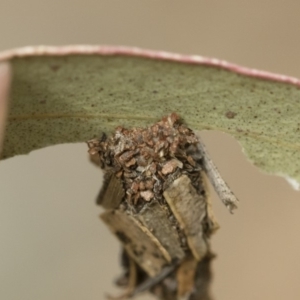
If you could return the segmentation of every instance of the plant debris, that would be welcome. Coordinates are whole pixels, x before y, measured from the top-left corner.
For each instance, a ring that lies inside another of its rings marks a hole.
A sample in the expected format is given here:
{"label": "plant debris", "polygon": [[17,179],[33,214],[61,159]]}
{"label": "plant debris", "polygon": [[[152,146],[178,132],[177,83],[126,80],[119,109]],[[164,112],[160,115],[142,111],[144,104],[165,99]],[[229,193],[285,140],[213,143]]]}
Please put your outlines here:
{"label": "plant debris", "polygon": [[[107,210],[101,214],[101,218],[122,243],[124,248],[125,257],[133,261],[136,268],[135,273],[126,267],[122,280],[127,286],[127,292],[121,295],[121,299],[125,299],[145,290],[149,290],[161,299],[190,299],[195,293],[194,288],[199,278],[206,277],[209,269],[199,273],[206,258],[211,256],[210,245],[210,236],[219,227],[212,214],[207,191],[207,186],[203,175],[206,171],[207,159],[205,149],[199,148],[199,139],[192,130],[185,125],[177,114],[173,113],[148,128],[134,128],[129,130],[119,126],[110,138],[103,134],[100,140],[95,139],[88,141],[89,151],[92,161],[97,163],[105,171],[104,184],[97,202]],[[209,299],[208,281],[204,288],[205,299]],[[209,171],[215,170],[209,164]]]}
{"label": "plant debris", "polygon": [[177,114],[173,113],[155,124],[147,128],[136,128],[129,130],[122,127],[118,127],[113,135],[108,138],[104,135],[100,140],[94,139],[88,142],[90,155],[99,153],[100,164],[101,168],[108,172],[113,174],[122,181],[125,192],[125,199],[128,204],[138,210],[146,202],[156,199],[161,203],[164,202],[163,193],[172,182],[179,177],[184,174],[188,175],[196,189],[201,193],[201,184],[199,173],[202,169],[201,157],[197,151],[197,144],[199,140],[192,130],[186,127],[179,118]]}

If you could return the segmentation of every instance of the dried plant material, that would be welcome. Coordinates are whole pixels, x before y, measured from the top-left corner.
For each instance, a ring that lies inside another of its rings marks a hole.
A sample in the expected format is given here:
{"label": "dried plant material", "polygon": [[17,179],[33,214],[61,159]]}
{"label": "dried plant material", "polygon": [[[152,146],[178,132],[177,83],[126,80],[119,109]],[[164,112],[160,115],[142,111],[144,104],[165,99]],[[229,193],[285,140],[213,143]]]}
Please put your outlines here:
{"label": "dried plant material", "polygon": [[179,298],[181,298],[189,296],[193,291],[195,287],[194,286],[194,281],[198,263],[193,256],[187,256],[184,260],[180,265],[176,272],[176,277],[178,284],[177,294]]}
{"label": "dried plant material", "polygon": [[132,297],[142,292],[147,291],[153,291],[153,294],[155,294],[159,296],[156,291],[156,290],[161,288],[162,286],[162,281],[164,280],[168,280],[170,276],[173,277],[172,275],[178,266],[178,264],[177,263],[173,263],[163,268],[159,275],[155,276],[157,277],[148,278],[135,288],[135,289],[130,296]]}
{"label": "dried plant material", "polygon": [[175,113],[169,116],[164,118],[159,122],[147,128],[135,128],[130,130],[120,127],[117,128],[115,134],[109,138],[103,137],[99,141],[95,140],[88,141],[89,152],[92,156],[97,151],[100,156],[100,166],[107,171],[116,174],[122,180],[124,189],[126,192],[125,199],[129,205],[133,206],[136,211],[143,206],[144,203],[154,199],[162,203],[164,202],[162,193],[168,186],[172,182],[182,174],[189,174],[194,184],[200,187],[199,176],[199,171],[202,169],[201,162],[196,163],[189,153],[197,148],[198,139],[196,135],[180,121],[179,117]]}
{"label": "dried plant material", "polygon": [[206,206],[207,220],[206,226],[208,226],[208,232],[211,234],[215,233],[220,227],[213,212],[210,194],[207,176],[204,170],[202,171],[201,172],[201,177],[203,181],[202,182],[204,189],[206,192]]}
{"label": "dried plant material", "polygon": [[[89,152],[93,157],[98,153],[100,166],[106,171],[105,184],[100,194],[98,203],[105,207],[110,209],[101,216],[104,221],[116,235],[123,245],[127,255],[137,263],[138,273],[136,285],[130,296],[147,289],[164,300],[166,291],[170,299],[186,297],[191,299],[196,281],[194,275],[210,252],[210,236],[218,227],[212,212],[206,185],[204,160],[207,153],[199,150],[199,140],[195,133],[184,124],[174,112],[148,128],[134,128],[129,130],[119,126],[111,137],[104,136],[99,140],[94,139],[88,142]],[[125,283],[130,281],[131,275],[129,269],[125,278]]]}
{"label": "dried plant material", "polygon": [[185,234],[189,246],[196,260],[199,261],[206,255],[208,248],[204,228],[206,222],[207,214],[206,205],[207,207],[206,197],[197,193],[196,189],[192,186],[191,181],[185,174],[172,183],[164,192],[164,196]]}
{"label": "dried plant material", "polygon": [[172,218],[172,216],[167,209],[162,206],[157,202],[153,202],[145,206],[136,216],[140,222],[152,232],[169,254],[171,258],[170,263],[177,260],[178,261],[184,258],[185,254],[184,250],[182,248],[182,241],[180,241],[177,228],[176,229],[175,222],[170,221],[169,217]]}
{"label": "dried plant material", "polygon": [[[166,175],[167,174],[172,173],[178,168],[182,169],[183,165],[183,163],[177,159],[172,159],[168,161],[163,165],[162,172],[162,174]],[[187,157],[187,158],[188,162],[192,165],[195,165],[190,162],[189,157]]]}
{"label": "dried plant material", "polygon": [[210,289],[210,285],[212,278],[211,264],[211,260],[215,258],[214,254],[213,254],[209,252],[206,257],[205,257],[198,263],[194,280],[195,286],[195,287],[192,293],[189,298],[189,300],[211,300],[213,299],[211,295]]}
{"label": "dried plant material", "polygon": [[210,181],[218,195],[222,201],[229,210],[232,213],[234,209],[236,209],[237,208],[238,200],[221,176],[218,170],[210,158],[208,153],[203,143],[203,142],[200,141],[198,145],[199,151],[202,155],[203,159],[203,166],[206,173]]}
{"label": "dried plant material", "polygon": [[145,190],[147,191],[142,191],[141,190],[140,195],[146,202],[147,200],[147,202],[151,200],[154,196],[153,192],[149,190]]}
{"label": "dried plant material", "polygon": [[106,173],[104,176],[104,180],[102,185],[103,187],[100,192],[97,198],[97,204],[102,206],[106,209],[113,209],[119,207],[124,197],[125,193],[121,182],[117,177],[110,173]]}
{"label": "dried plant material", "polygon": [[115,210],[113,211],[106,211],[101,216],[102,220],[109,226],[112,231],[122,242],[127,252],[137,263],[140,266],[146,271],[149,276],[153,277],[159,274],[164,266],[171,260],[167,252],[151,232],[144,227],[134,218],[121,210]]}
{"label": "dried plant material", "polygon": [[107,298],[109,300],[125,300],[131,297],[135,290],[137,282],[137,266],[133,259],[131,258],[129,258],[129,267],[128,278],[126,278],[126,286],[125,284],[126,290],[122,294],[118,296],[114,296],[108,295]]}

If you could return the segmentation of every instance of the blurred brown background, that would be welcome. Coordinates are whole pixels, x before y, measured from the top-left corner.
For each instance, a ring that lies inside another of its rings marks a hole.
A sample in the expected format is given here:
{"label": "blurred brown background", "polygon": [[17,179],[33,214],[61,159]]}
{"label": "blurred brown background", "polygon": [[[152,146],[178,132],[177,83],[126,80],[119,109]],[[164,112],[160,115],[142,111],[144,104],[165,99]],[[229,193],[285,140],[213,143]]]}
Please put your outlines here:
{"label": "blurred brown background", "polygon": [[[89,0],[83,1],[51,0],[0,0],[0,50],[35,44],[63,45],[68,44],[101,44],[124,45],[216,57],[251,67],[300,77],[300,17],[300,2],[291,0],[213,1],[134,0],[118,1]],[[111,282],[120,273],[118,243],[99,220],[100,208],[95,206],[94,200],[101,183],[101,173],[87,161],[86,144],[76,144],[51,147],[1,162],[0,167],[0,299],[15,300],[105,299],[105,293],[118,293]],[[213,158],[224,177],[240,199],[240,208],[232,217],[212,192],[213,203],[221,228],[213,238],[213,249],[218,255],[214,263],[214,275],[213,293],[216,299],[228,300],[299,299],[300,251],[299,231],[300,225],[300,192],[293,191],[284,179],[264,174],[247,162],[239,145],[230,136],[217,132],[203,132],[202,136]],[[152,299],[148,294],[137,299]]]}

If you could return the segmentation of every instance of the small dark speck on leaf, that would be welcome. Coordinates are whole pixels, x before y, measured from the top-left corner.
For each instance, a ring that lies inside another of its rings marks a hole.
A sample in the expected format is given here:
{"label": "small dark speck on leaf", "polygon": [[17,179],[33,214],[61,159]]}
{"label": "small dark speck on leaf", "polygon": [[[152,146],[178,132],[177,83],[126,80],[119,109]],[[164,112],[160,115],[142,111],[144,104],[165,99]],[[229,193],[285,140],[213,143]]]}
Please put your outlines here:
{"label": "small dark speck on leaf", "polygon": [[153,90],[153,94],[154,92],[155,94],[159,92],[155,90]]}
{"label": "small dark speck on leaf", "polygon": [[60,67],[59,65],[51,65],[50,67],[52,71],[56,72],[57,71],[61,68]]}
{"label": "small dark speck on leaf", "polygon": [[278,112],[276,113],[281,113],[281,112],[278,108],[274,108],[274,111]]}
{"label": "small dark speck on leaf", "polygon": [[91,107],[95,107],[95,104],[91,104]]}
{"label": "small dark speck on leaf", "polygon": [[44,99],[39,102],[41,104],[45,104],[46,102],[46,100]]}
{"label": "small dark speck on leaf", "polygon": [[227,111],[229,112],[226,112],[225,116],[229,119],[233,119],[237,114],[231,111]]}

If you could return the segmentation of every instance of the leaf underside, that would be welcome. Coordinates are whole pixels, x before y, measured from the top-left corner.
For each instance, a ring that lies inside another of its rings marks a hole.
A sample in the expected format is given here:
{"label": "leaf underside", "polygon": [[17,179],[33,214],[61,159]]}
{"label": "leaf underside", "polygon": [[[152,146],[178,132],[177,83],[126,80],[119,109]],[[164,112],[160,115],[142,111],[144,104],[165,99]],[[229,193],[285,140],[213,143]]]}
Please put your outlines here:
{"label": "leaf underside", "polygon": [[71,55],[67,56],[43,56],[16,58],[12,60],[13,72],[12,97],[11,107],[4,148],[3,159],[20,154],[26,154],[33,150],[55,144],[81,142],[100,136],[104,132],[109,133],[120,125],[125,127],[144,126],[157,121],[164,115],[175,112],[183,118],[189,127],[195,130],[211,129],[218,130],[231,134],[240,142],[251,161],[260,168],[270,173],[283,174],[300,181],[300,88],[289,84],[248,77],[215,67],[127,56]]}

